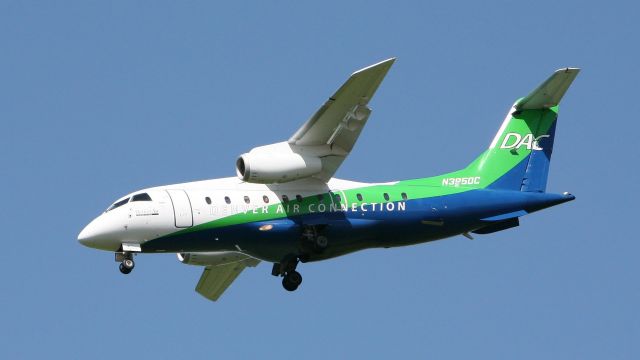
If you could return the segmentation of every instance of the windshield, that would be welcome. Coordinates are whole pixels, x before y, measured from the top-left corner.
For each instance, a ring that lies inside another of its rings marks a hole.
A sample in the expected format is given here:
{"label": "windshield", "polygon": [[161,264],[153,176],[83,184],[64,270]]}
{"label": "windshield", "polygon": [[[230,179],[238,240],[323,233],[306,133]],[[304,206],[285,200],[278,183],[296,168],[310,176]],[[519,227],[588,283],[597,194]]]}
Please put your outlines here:
{"label": "windshield", "polygon": [[108,212],[125,204],[128,203],[129,199],[130,198],[125,198],[125,199],[118,201],[111,205],[106,211],[107,212]]}
{"label": "windshield", "polygon": [[151,197],[146,193],[141,193],[133,196],[131,199],[132,202],[139,201],[152,201]]}

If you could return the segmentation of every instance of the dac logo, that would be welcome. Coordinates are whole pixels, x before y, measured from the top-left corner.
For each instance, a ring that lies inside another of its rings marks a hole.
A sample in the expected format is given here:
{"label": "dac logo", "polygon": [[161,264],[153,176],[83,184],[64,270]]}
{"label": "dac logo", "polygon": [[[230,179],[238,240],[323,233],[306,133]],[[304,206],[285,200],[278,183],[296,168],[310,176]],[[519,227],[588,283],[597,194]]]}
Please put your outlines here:
{"label": "dac logo", "polygon": [[523,136],[517,133],[508,133],[505,137],[500,147],[502,149],[518,149],[523,146],[530,150],[544,150],[539,146],[539,142],[541,139],[551,137],[548,135],[542,135],[538,137],[534,138],[532,134],[528,134],[523,137]]}

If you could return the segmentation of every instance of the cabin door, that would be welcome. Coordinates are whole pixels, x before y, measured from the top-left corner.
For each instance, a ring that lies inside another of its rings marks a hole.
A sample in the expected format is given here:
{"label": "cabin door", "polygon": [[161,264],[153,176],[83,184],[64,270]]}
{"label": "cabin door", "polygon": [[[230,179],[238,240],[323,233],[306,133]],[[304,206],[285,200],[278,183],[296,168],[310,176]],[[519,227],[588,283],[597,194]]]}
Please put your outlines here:
{"label": "cabin door", "polygon": [[191,205],[190,200],[187,194],[184,190],[172,189],[167,191],[171,199],[174,211],[175,226],[178,228],[185,228],[193,226],[193,217]]}

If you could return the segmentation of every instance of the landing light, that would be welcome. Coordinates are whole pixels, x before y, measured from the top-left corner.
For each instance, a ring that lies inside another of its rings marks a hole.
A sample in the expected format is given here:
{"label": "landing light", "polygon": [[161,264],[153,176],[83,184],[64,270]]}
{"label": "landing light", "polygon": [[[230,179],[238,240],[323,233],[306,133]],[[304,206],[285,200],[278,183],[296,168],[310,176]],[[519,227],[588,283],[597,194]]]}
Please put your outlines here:
{"label": "landing light", "polygon": [[273,225],[271,224],[265,224],[267,225],[263,225],[259,227],[259,230],[262,231],[268,231],[272,229],[273,229]]}

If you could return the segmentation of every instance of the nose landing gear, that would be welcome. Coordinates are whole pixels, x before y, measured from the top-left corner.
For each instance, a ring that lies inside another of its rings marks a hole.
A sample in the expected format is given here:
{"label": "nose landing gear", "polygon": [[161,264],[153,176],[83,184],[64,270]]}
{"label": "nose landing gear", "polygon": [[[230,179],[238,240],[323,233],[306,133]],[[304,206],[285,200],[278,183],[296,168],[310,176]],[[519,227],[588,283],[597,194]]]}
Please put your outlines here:
{"label": "nose landing gear", "polygon": [[133,259],[133,254],[129,252],[116,252],[115,255],[115,260],[116,262],[120,262],[119,269],[122,274],[128,274],[134,269],[135,265],[135,263]]}
{"label": "nose landing gear", "polygon": [[120,272],[124,274],[128,274],[132,271],[135,266],[135,264],[133,260],[131,259],[126,259],[120,263],[119,268]]}

